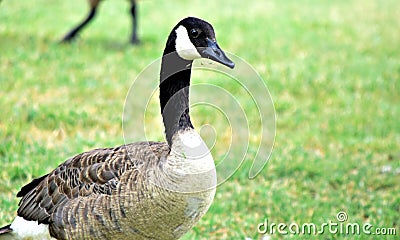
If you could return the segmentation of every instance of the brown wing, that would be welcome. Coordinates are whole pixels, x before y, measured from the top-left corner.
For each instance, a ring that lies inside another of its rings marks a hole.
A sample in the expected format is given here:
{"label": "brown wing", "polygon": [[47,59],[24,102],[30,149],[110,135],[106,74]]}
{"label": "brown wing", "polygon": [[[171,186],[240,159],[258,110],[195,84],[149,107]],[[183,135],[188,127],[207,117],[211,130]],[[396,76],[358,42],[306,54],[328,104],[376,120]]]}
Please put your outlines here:
{"label": "brown wing", "polygon": [[28,220],[32,220],[47,224],[51,224],[51,215],[70,200],[75,198],[101,194],[105,194],[110,195],[114,193],[120,177],[123,173],[132,168],[145,165],[146,157],[141,154],[141,149],[151,147],[159,159],[161,152],[158,148],[160,148],[164,151],[169,147],[165,143],[147,142],[141,142],[122,146],[115,148],[97,149],[77,155],[63,163],[50,173],[32,181],[21,189],[17,196],[22,198],[19,204],[18,215]]}

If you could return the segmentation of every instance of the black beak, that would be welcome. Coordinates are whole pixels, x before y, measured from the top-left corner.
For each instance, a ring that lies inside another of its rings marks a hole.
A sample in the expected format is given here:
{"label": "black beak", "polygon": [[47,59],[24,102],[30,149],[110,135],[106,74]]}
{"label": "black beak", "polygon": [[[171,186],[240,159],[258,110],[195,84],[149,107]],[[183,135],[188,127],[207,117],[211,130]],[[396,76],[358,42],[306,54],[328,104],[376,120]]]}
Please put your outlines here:
{"label": "black beak", "polygon": [[217,42],[211,40],[207,38],[206,40],[207,42],[207,47],[205,48],[201,51],[201,55],[203,58],[207,58],[213,60],[222,64],[232,69],[233,69],[235,65],[225,54],[220,48],[217,43]]}

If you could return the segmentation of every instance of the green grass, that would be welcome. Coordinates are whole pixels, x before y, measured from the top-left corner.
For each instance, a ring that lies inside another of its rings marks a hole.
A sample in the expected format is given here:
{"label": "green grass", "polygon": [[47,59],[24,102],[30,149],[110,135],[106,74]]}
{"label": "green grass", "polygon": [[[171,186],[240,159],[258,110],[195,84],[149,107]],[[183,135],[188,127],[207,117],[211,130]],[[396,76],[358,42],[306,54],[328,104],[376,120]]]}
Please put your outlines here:
{"label": "green grass", "polygon": [[[277,119],[275,146],[269,162],[260,175],[252,180],[247,179],[248,162],[231,178],[217,189],[217,194],[209,211],[185,238],[259,238],[256,226],[267,218],[270,222],[297,223],[313,222],[319,224],[336,219],[336,214],[343,209],[349,216],[348,222],[370,223],[376,227],[394,227],[400,233],[400,106],[400,31],[400,13],[397,0],[314,1],[310,0],[290,1],[246,1],[232,0],[225,3],[221,1],[139,1],[140,35],[143,44],[138,47],[129,47],[130,21],[127,1],[106,1],[101,5],[100,14],[76,43],[61,46],[56,42],[86,14],[85,0],[55,1],[36,0],[32,1],[2,1],[0,7],[0,107],[0,225],[11,223],[19,203],[15,196],[21,187],[32,179],[50,171],[70,156],[89,149],[123,144],[121,119],[125,97],[133,81],[145,67],[161,55],[168,33],[178,20],[191,14],[209,20],[215,27],[220,47],[248,61],[266,82],[275,104]],[[200,122],[204,117],[200,111],[192,117]],[[324,238],[341,238],[346,236],[327,234]],[[158,111],[154,110],[150,116],[159,119]],[[364,239],[366,235],[346,237]],[[383,167],[390,167],[391,171],[382,172]]]}

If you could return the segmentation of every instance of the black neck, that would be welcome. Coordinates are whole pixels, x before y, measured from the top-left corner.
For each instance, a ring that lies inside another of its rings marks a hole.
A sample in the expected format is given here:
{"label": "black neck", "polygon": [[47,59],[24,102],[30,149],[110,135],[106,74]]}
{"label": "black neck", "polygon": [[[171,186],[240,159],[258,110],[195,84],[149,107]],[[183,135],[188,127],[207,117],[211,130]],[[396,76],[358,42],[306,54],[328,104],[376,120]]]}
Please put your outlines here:
{"label": "black neck", "polygon": [[182,129],[193,128],[193,126],[190,120],[189,111],[189,89],[192,65],[192,61],[185,60],[179,57],[176,52],[169,53],[168,49],[166,47],[162,60],[160,78],[160,99],[161,111],[165,128],[166,139],[170,147],[172,146],[172,138],[177,131]]}

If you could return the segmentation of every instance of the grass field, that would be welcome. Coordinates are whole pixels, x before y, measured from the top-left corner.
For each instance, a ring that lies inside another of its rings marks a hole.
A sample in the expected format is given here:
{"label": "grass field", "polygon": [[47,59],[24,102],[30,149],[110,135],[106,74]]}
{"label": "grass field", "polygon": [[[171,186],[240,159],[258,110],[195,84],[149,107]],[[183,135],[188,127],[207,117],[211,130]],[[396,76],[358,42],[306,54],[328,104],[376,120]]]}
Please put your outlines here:
{"label": "grass field", "polygon": [[[398,238],[400,231],[400,30],[400,10],[397,0],[301,1],[255,0],[248,4],[241,0],[221,1],[166,1],[144,0],[139,2],[141,46],[135,47],[129,46],[130,20],[127,1],[104,1],[96,19],[82,34],[78,41],[70,45],[58,45],[58,40],[86,14],[87,6],[84,0],[24,1],[1,1],[0,11],[0,225],[8,224],[14,218],[18,203],[15,195],[21,187],[32,179],[46,173],[71,156],[98,147],[110,147],[123,144],[121,121],[125,97],[133,81],[145,67],[161,55],[169,31],[181,18],[192,15],[206,19],[214,25],[219,43],[222,48],[243,58],[256,69],[267,85],[274,101],[277,116],[275,146],[269,162],[257,179],[248,179],[248,162],[216,190],[217,194],[209,211],[185,238],[217,239],[221,238],[242,239],[249,237],[255,239],[263,237],[257,231],[257,226],[265,220],[276,223],[314,223],[318,225],[330,221],[337,222],[336,215],[341,210],[348,214],[347,223],[373,224],[372,232],[378,227],[396,228]],[[323,238],[368,238],[366,234],[356,235],[331,234],[326,231]],[[200,120],[204,117],[201,112],[191,117]],[[273,237],[282,238],[286,237],[275,232]],[[156,109],[153,118],[160,118]]]}

